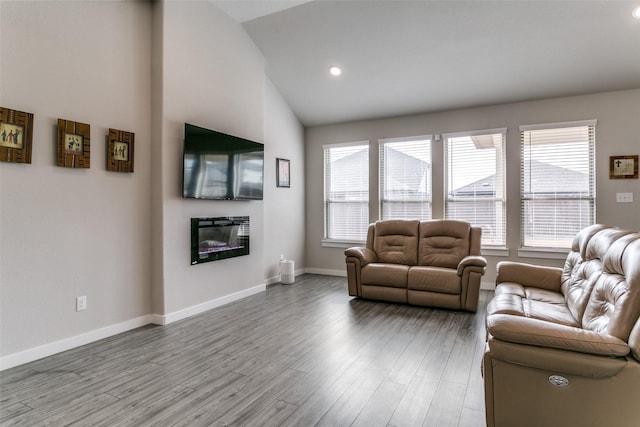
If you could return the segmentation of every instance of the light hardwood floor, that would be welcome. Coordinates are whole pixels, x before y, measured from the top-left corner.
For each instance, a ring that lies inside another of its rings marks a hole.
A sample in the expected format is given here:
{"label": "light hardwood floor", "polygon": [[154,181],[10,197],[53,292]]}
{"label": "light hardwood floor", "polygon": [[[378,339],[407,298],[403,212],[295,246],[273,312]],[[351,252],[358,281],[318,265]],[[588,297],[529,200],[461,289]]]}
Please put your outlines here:
{"label": "light hardwood floor", "polygon": [[483,392],[480,362],[484,346],[484,320],[486,304],[493,293],[482,290],[477,314],[354,299],[346,294],[346,278],[316,275],[299,276],[293,285],[271,285],[261,293],[167,326],[147,326],[0,373],[0,426],[76,425],[81,426],[368,426],[485,426]]}

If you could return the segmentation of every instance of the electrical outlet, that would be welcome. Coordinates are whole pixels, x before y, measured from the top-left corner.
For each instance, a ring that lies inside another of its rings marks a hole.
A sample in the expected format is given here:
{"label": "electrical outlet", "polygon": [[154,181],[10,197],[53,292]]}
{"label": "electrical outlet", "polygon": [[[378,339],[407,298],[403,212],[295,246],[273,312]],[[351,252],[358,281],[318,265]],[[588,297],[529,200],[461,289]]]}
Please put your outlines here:
{"label": "electrical outlet", "polygon": [[633,201],[633,193],[616,193],[616,202],[621,203],[632,203]]}
{"label": "electrical outlet", "polygon": [[85,296],[80,296],[76,298],[76,311],[82,311],[87,309],[87,297]]}

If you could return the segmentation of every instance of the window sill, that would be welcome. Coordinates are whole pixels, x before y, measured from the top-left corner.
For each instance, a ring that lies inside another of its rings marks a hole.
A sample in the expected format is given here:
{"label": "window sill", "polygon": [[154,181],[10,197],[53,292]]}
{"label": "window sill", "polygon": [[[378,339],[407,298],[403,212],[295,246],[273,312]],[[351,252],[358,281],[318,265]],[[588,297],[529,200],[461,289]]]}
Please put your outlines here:
{"label": "window sill", "polygon": [[[548,249],[520,248],[518,251],[518,257],[525,258],[552,259],[565,260],[570,249]],[[341,248],[346,249],[352,247],[364,247],[366,242],[360,241],[351,241],[328,239],[324,239],[321,241],[322,247]],[[510,251],[508,248],[484,247],[480,250],[483,256],[488,256],[509,257]]]}
{"label": "window sill", "polygon": [[484,256],[493,256],[508,257],[510,252],[508,248],[504,247],[482,247],[481,250],[481,254]]}
{"label": "window sill", "polygon": [[519,248],[518,251],[518,257],[530,258],[549,259],[555,259],[562,260],[566,259],[569,249],[554,249],[546,248],[542,249],[530,248]]}
{"label": "window sill", "polygon": [[348,241],[342,240],[326,239],[321,240],[323,247],[327,247],[342,248],[346,249],[352,247],[358,246],[359,247],[365,247],[365,241]]}

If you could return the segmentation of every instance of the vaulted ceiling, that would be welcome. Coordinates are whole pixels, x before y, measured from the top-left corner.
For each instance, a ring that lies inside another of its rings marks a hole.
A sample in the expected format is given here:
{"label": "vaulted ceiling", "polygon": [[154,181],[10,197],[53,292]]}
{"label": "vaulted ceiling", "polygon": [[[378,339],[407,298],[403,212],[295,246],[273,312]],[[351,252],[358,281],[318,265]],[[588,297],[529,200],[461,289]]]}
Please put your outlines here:
{"label": "vaulted ceiling", "polygon": [[[243,25],[249,35],[265,56],[267,73],[303,124],[309,126],[503,103],[626,89],[640,88],[640,20],[632,18],[632,10],[640,5],[640,1],[438,1],[420,0],[294,1],[210,0]],[[343,73],[338,77],[331,76],[328,71],[331,65],[341,66]]]}

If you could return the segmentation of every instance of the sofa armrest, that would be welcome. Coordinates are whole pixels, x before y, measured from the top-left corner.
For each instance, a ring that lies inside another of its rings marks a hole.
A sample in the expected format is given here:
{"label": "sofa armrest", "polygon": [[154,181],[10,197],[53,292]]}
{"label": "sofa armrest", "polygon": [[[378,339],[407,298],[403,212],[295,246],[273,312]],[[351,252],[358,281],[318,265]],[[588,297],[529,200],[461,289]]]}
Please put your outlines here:
{"label": "sofa armrest", "polygon": [[377,261],[377,257],[375,253],[371,250],[367,248],[363,247],[352,247],[345,250],[345,256],[350,257],[354,257],[359,259],[362,266]]}
{"label": "sofa armrest", "polygon": [[631,350],[625,341],[613,336],[583,329],[530,318],[505,314],[494,314],[488,316],[486,321],[489,334],[498,339],[504,341],[541,347],[553,348],[603,356],[626,356]]}
{"label": "sofa armrest", "polygon": [[511,282],[520,284],[526,287],[534,287],[559,292],[561,287],[561,279],[563,270],[559,268],[507,261],[500,261],[497,266],[497,270],[496,285],[505,282]]}
{"label": "sofa armrest", "polygon": [[513,364],[566,375],[576,375],[588,378],[600,379],[613,377],[619,374],[629,363],[628,358],[622,357],[607,357],[570,351],[512,343],[499,340],[489,335],[485,352],[490,353],[492,359],[498,359]]}
{"label": "sofa armrest", "polygon": [[487,262],[485,258],[481,256],[475,256],[467,256],[462,259],[458,265],[457,269],[457,273],[460,277],[463,273],[465,268],[470,267],[478,267],[479,269],[478,271],[484,274],[484,271],[487,265]]}

